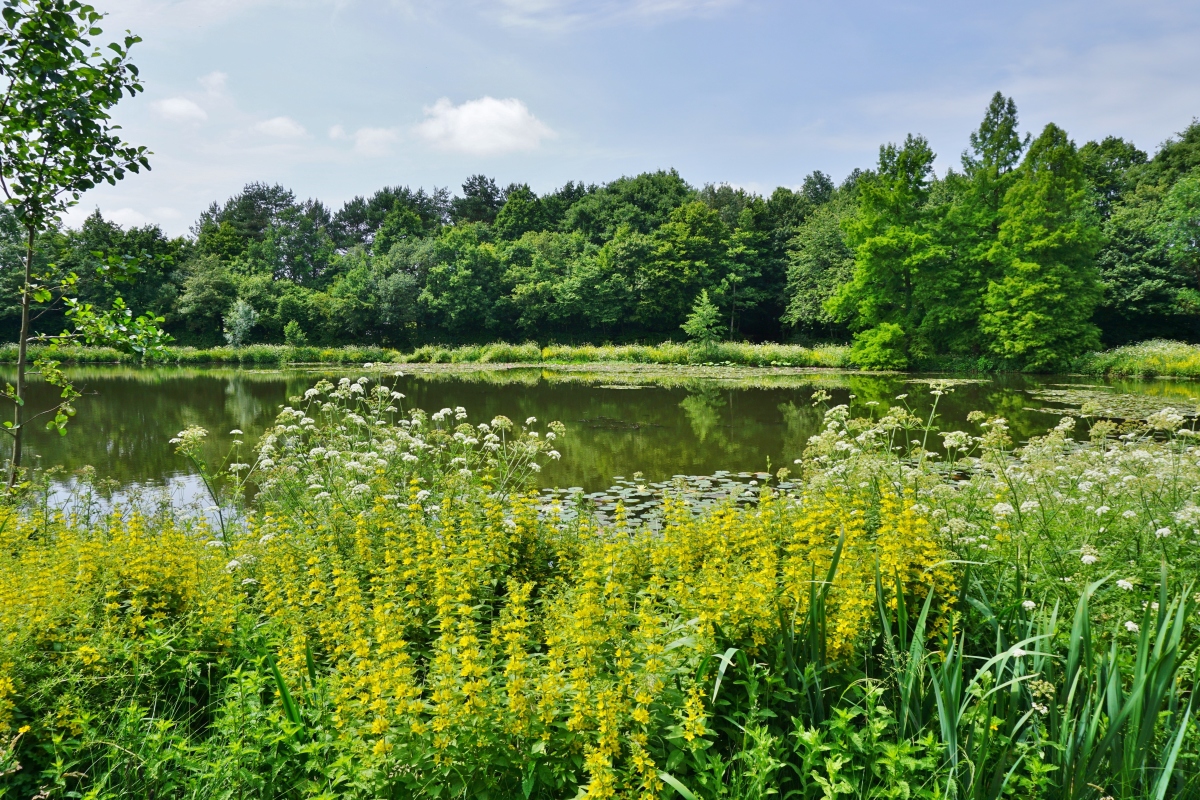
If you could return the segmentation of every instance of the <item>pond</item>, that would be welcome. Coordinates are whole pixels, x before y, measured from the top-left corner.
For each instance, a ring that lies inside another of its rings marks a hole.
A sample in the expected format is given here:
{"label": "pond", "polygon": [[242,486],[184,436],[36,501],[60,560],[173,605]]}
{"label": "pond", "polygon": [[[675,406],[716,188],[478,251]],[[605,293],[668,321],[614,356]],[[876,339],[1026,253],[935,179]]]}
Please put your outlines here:
{"label": "pond", "polygon": [[[66,437],[39,428],[29,431],[30,462],[70,472],[89,465],[117,487],[166,484],[186,498],[194,497],[199,487],[186,462],[175,454],[168,440],[187,425],[199,425],[210,431],[208,458],[219,463],[237,437],[252,446],[283,404],[322,378],[368,375],[385,379],[406,395],[405,405],[431,411],[464,405],[474,423],[502,414],[516,420],[562,421],[567,427],[560,461],[550,464],[540,476],[542,485],[600,490],[639,471],[646,481],[662,481],[678,475],[710,475],[718,471],[759,471],[791,464],[820,425],[822,409],[813,405],[813,393],[821,388],[831,395],[830,404],[849,403],[856,415],[876,414],[901,401],[924,418],[931,410],[930,381],[944,376],[876,375],[781,368],[679,367],[622,364],[485,368],[480,365],[407,365],[379,370],[318,368],[281,370],[99,367],[74,367],[68,372],[83,393]],[[962,381],[937,402],[940,429],[971,429],[965,418],[972,409],[1005,416],[1017,441],[1039,434],[1087,401],[1111,416],[1136,417],[1169,406],[1193,412],[1200,401],[1200,383],[1173,381],[1122,381],[1101,383],[1085,377],[1000,375]],[[56,393],[50,386],[34,384],[30,403],[35,412],[50,406]]]}

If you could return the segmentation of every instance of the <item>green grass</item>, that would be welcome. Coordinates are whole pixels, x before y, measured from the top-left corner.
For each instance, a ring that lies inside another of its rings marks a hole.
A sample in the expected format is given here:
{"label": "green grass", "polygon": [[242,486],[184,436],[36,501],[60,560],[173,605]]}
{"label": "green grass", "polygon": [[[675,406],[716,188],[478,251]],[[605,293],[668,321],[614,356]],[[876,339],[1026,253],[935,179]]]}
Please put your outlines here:
{"label": "green grass", "polygon": [[[725,364],[746,366],[847,367],[847,348],[839,345],[825,345],[811,348],[794,345],[723,343],[709,349],[669,342],[660,345],[582,346],[551,345],[544,348],[535,343],[515,344],[496,342],[482,345],[426,345],[409,352],[370,346],[349,346],[334,348],[257,344],[239,348],[223,347],[207,348],[167,347],[159,361],[163,363],[191,365],[201,364],[278,365],[294,363],[358,364],[365,363],[580,363],[613,362],[657,364]],[[58,359],[66,363],[137,363],[137,357],[109,348],[66,346],[58,349]],[[14,363],[17,358],[17,346],[10,344],[0,346],[0,363]],[[48,352],[45,346],[34,346],[29,349],[33,357]]]}
{"label": "green grass", "polygon": [[1085,356],[1075,365],[1078,371],[1088,374],[1127,377],[1157,377],[1200,378],[1200,346],[1167,340],[1152,340]]}
{"label": "green grass", "polygon": [[[518,344],[498,342],[479,345],[425,345],[408,352],[372,346],[321,347],[254,344],[239,348],[166,347],[161,363],[186,365],[227,364],[250,366],[278,366],[288,364],[436,363],[453,364],[540,364],[628,363],[633,364],[690,365],[704,364],[763,367],[851,368],[848,346],[831,344],[812,346],[726,342],[707,349],[695,345],[670,342],[654,345],[539,345],[533,342]],[[1157,377],[1200,378],[1200,346],[1160,339],[1086,355],[1073,365],[1075,372],[1116,377]],[[60,361],[77,364],[138,363],[138,358],[111,348],[67,346],[58,349]],[[919,370],[958,373],[989,373],[1001,368],[988,358],[940,357],[918,365]],[[15,363],[17,356],[16,344],[0,345],[0,363]],[[33,345],[29,351],[36,357],[48,348]]]}

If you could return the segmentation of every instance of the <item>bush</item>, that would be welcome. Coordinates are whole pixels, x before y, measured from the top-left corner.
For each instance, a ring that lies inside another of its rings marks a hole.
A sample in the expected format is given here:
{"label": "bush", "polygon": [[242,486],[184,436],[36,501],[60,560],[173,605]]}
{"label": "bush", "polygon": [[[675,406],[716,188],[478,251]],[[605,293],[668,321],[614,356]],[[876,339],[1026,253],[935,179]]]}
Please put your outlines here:
{"label": "bush", "polygon": [[871,370],[903,370],[908,366],[907,347],[907,338],[903,329],[900,325],[892,323],[883,323],[855,335],[849,358],[851,362],[860,367]]}

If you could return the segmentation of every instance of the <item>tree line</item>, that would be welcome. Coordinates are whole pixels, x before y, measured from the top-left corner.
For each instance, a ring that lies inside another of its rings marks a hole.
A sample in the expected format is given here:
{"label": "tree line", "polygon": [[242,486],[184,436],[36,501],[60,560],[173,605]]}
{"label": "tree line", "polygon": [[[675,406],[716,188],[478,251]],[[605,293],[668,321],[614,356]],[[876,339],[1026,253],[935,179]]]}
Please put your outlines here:
{"label": "tree line", "polygon": [[[1000,364],[1030,369],[1052,369],[1088,349],[1154,337],[1200,339],[1200,122],[1168,140],[1152,156],[1122,138],[1110,137],[1078,147],[1060,127],[1048,124],[1036,137],[1020,133],[1015,103],[997,92],[956,167],[937,175],[929,142],[919,135],[881,147],[877,165],[853,172],[839,184],[817,170],[795,189],[781,187],[765,197],[726,185],[691,186],[674,170],[640,174],[597,186],[574,182],[540,196],[523,183],[503,187],[481,174],[467,179],[459,193],[394,186],[351,200],[335,211],[318,200],[300,200],[285,187],[256,182],[204,211],[187,236],[169,238],[156,226],[122,228],[95,212],[77,229],[58,227],[41,235],[36,246],[37,270],[75,273],[78,299],[102,309],[111,301],[111,282],[92,279],[97,267],[120,260],[140,273],[121,293],[130,308],[165,318],[165,329],[184,345],[269,342],[318,345],[375,344],[394,347],[498,340],[629,342],[684,338],[682,327],[699,298],[718,309],[722,337],[755,341],[852,341],[854,360],[866,367],[913,367],[942,355],[985,356]],[[9,341],[18,333],[19,269],[3,269],[1,324]],[[0,216],[0,259],[15,264],[22,252],[22,229],[7,211]],[[64,322],[52,308],[37,323],[48,332]]]}

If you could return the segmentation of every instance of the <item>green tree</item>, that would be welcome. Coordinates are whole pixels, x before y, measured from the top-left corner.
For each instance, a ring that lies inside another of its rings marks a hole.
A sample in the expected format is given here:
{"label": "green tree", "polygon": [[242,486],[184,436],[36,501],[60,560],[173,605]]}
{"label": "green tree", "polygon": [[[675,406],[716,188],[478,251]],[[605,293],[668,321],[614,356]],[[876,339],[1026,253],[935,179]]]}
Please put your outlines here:
{"label": "green tree", "polygon": [[1200,167],[1200,119],[1195,119],[1185,130],[1165,141],[1148,163],[1141,167],[1135,169],[1135,178],[1140,182],[1152,182],[1170,186],[1187,174]]}
{"label": "green tree", "polygon": [[298,321],[292,319],[285,324],[283,330],[285,344],[295,347],[303,346],[308,344],[308,337],[304,330]]}
{"label": "green tree", "polygon": [[494,179],[478,174],[468,178],[462,185],[463,196],[452,199],[450,209],[451,217],[456,224],[469,223],[492,223],[504,202],[504,198]]}
{"label": "green tree", "polygon": [[449,221],[451,199],[448,189],[438,188],[427,194],[423,189],[413,190],[406,186],[383,187],[368,198],[357,196],[348,201],[334,215],[330,229],[330,233],[339,249],[347,250],[356,245],[370,245],[387,216],[399,206],[407,207],[417,214],[422,223],[421,236],[428,236]]}
{"label": "green tree", "polygon": [[1110,136],[1100,142],[1090,141],[1081,147],[1079,153],[1085,175],[1095,193],[1096,208],[1105,219],[1111,214],[1114,207],[1135,185],[1136,171],[1132,168],[1145,164],[1148,159],[1147,154],[1122,138]]}
{"label": "green tree", "polygon": [[635,317],[638,303],[639,272],[653,259],[653,242],[650,236],[637,232],[626,226],[621,226],[593,257],[583,259],[574,273],[574,280],[579,284],[581,294],[587,300],[583,305],[583,314],[591,329],[599,332],[605,338],[615,335],[622,338],[639,331]]}
{"label": "green tree", "polygon": [[852,215],[856,212],[856,199],[847,194],[840,199],[820,207],[806,219],[788,245],[788,267],[785,293],[787,302],[782,322],[814,337],[822,332],[830,338],[834,337],[836,318],[829,312],[828,304],[842,286],[850,282],[854,275],[855,255],[846,242],[846,228]]}
{"label": "green tree", "polygon": [[424,224],[419,214],[410,206],[398,202],[384,219],[375,233],[371,248],[373,253],[379,256],[387,254],[396,243],[421,236],[424,231]]}
{"label": "green tree", "polygon": [[651,236],[652,257],[638,270],[635,289],[638,296],[637,317],[646,331],[666,332],[677,328],[687,314],[686,298],[709,286],[713,279],[727,272],[728,244],[728,231],[717,212],[700,201],[693,201],[673,210],[666,221]]}
{"label": "green tree", "polygon": [[584,332],[581,328],[590,327],[590,318],[594,312],[588,308],[596,302],[597,296],[584,280],[590,274],[579,266],[597,249],[581,233],[531,232],[500,250],[506,271],[505,282],[512,287],[506,300],[512,307],[516,316],[516,324],[527,337],[539,338],[551,334],[572,335]]}
{"label": "green tree", "polygon": [[259,315],[252,305],[243,299],[239,298],[230,309],[225,318],[224,333],[226,340],[231,347],[239,348],[246,343],[253,327],[258,323]]}
{"label": "green tree", "polygon": [[460,341],[476,341],[504,334],[502,322],[498,315],[498,298],[506,293],[501,262],[486,225],[460,224],[445,229],[432,243],[425,280],[419,298],[422,320],[433,330]]}
{"label": "green tree", "polygon": [[987,286],[994,276],[989,254],[998,236],[1004,197],[1016,179],[1016,170],[1031,136],[1019,134],[1017,109],[1014,100],[997,91],[993,96],[978,129],[970,134],[969,149],[962,154],[962,175],[949,175],[942,187],[946,195],[947,213],[941,240],[951,251],[935,282],[930,283],[924,327],[938,351],[977,352],[980,347],[977,324]]}
{"label": "green tree", "polygon": [[[98,26],[104,15],[76,0],[4,0],[0,30],[0,74],[5,85],[0,100],[0,188],[26,234],[16,386],[7,391],[15,406],[14,422],[7,429],[14,439],[8,481],[14,483],[21,465],[26,393],[27,345],[30,338],[30,306],[71,292],[75,276],[34,275],[33,269],[36,235],[49,229],[83,192],[102,182],[112,183],[149,166],[147,149],[124,143],[109,113],[127,92],[131,97],[142,90],[136,67],[129,61],[129,50],[140,39],[130,33],[103,48],[92,44],[92,38],[103,33]],[[42,368],[46,378],[62,386],[63,399],[52,422],[61,432],[73,409],[69,404],[73,392],[50,363]],[[101,318],[88,307],[75,306],[78,324],[90,324],[94,332],[120,332],[122,323],[112,316]],[[154,322],[144,318],[138,321],[143,329]],[[121,302],[116,316],[126,316]]]}
{"label": "green tree", "polygon": [[189,339],[202,346],[213,346],[221,340],[222,314],[237,300],[237,287],[230,272],[224,262],[211,254],[194,259],[185,266],[181,293],[178,299],[172,321],[185,328]]}
{"label": "green tree", "polygon": [[698,295],[686,320],[681,326],[691,341],[697,343],[706,350],[710,350],[720,340],[723,323],[720,310],[710,299],[707,290],[703,289]]}
{"label": "green tree", "polygon": [[930,208],[934,154],[924,137],[908,135],[902,148],[890,143],[880,149],[878,174],[858,182],[859,200],[857,214],[847,222],[847,243],[855,252],[854,278],[829,301],[830,315],[857,330],[856,341],[865,341],[872,329],[887,322],[891,326],[886,339],[870,338],[877,350],[885,340],[887,347],[897,349],[895,360],[931,354],[931,344],[922,334],[927,295],[938,292],[938,282],[948,254],[941,242],[939,210]]}
{"label": "green tree", "polygon": [[998,276],[989,284],[980,326],[992,353],[1026,370],[1037,371],[1063,367],[1072,358],[1099,345],[1099,331],[1090,320],[1103,292],[1094,260],[1102,239],[1077,150],[1063,129],[1050,123],[1031,145],[1015,181],[1004,196],[998,238],[990,254]]}
{"label": "green tree", "polygon": [[494,223],[496,235],[502,239],[513,240],[518,239],[527,232],[542,230],[545,228],[545,216],[541,201],[526,184],[514,184],[505,191],[505,203],[498,213]]}
{"label": "green tree", "polygon": [[1169,259],[1193,279],[1193,290],[1200,290],[1200,166],[1189,174],[1179,179],[1170,189],[1163,201],[1157,230],[1165,246]]}
{"label": "green tree", "polygon": [[692,199],[694,192],[674,169],[620,178],[586,194],[573,203],[564,216],[561,226],[562,230],[579,230],[599,245],[612,238],[620,227],[625,226],[635,233],[648,234],[666,222],[672,211]]}

